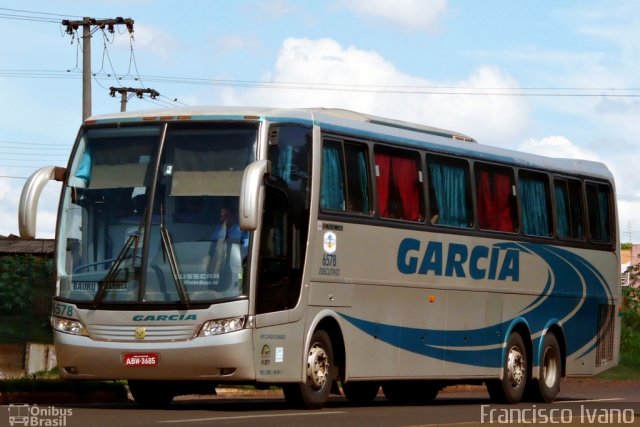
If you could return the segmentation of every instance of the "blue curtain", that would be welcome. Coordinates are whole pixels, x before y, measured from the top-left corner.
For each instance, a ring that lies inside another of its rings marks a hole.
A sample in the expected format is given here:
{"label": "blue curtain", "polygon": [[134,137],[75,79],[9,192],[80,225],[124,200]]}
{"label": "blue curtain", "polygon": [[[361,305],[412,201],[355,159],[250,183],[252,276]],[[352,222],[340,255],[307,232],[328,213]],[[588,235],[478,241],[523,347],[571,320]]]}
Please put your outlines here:
{"label": "blue curtain", "polygon": [[429,164],[430,178],[437,203],[438,217],[435,223],[437,224],[462,227],[470,227],[469,216],[466,177],[466,168],[455,165],[441,163],[434,161]]}
{"label": "blue curtain", "polygon": [[539,179],[524,178],[520,178],[520,192],[523,221],[523,230],[525,234],[539,236],[550,236],[549,219],[549,208],[547,199],[545,182]]}
{"label": "blue curtain", "polygon": [[369,213],[371,209],[369,198],[368,170],[367,161],[366,157],[365,152],[361,151],[357,153],[358,157],[358,172],[359,184],[361,192],[362,198],[362,207],[361,212]]}
{"label": "blue curtain", "polygon": [[325,209],[345,210],[344,186],[344,182],[341,165],[341,159],[339,147],[329,145],[325,144],[323,148],[323,163],[322,172],[321,195],[321,207]]}
{"label": "blue curtain", "polygon": [[92,165],[92,151],[90,147],[88,147],[82,155],[80,163],[76,172],[75,176],[84,180],[85,184],[88,186],[90,182],[91,177]]}
{"label": "blue curtain", "polygon": [[599,186],[597,195],[598,199],[598,223],[599,233],[598,231],[599,240],[606,241],[610,241],[609,220],[609,215],[608,192],[603,186]]}
{"label": "blue curtain", "polygon": [[291,184],[291,176],[292,162],[293,146],[285,146],[280,148],[279,147],[278,163],[274,172],[278,176],[281,178],[289,185]]}
{"label": "blue curtain", "polygon": [[569,223],[569,218],[570,216],[567,204],[568,196],[566,188],[560,184],[555,186],[555,197],[557,213],[557,232],[560,237],[572,237],[570,228]]}

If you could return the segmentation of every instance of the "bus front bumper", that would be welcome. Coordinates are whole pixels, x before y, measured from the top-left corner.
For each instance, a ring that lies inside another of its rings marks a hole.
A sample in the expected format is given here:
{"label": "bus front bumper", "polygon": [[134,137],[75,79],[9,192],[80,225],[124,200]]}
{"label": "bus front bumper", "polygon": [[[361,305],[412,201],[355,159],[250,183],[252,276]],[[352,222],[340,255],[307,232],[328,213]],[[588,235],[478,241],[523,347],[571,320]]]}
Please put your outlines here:
{"label": "bus front bumper", "polygon": [[239,331],[208,337],[197,337],[190,340],[171,342],[131,342],[97,341],[85,336],[54,332],[57,361],[61,377],[65,379],[90,380],[113,380],[124,379],[157,380],[193,380],[236,381],[255,380],[252,338],[251,330],[245,329]]}

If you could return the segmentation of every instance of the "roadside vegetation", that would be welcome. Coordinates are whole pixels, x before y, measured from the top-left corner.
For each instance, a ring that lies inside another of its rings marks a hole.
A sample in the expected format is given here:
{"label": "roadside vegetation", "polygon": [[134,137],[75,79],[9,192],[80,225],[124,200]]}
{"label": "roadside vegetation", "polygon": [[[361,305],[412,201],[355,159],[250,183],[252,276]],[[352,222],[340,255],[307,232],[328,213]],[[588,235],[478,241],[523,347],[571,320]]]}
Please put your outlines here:
{"label": "roadside vegetation", "polygon": [[640,265],[629,267],[630,281],[632,285],[623,287],[622,293],[623,299],[622,309],[619,314],[621,318],[620,362],[619,366],[603,373],[597,378],[612,379],[640,380],[640,287],[636,287],[640,282]]}
{"label": "roadside vegetation", "polygon": [[47,372],[43,372],[23,378],[7,379],[0,381],[0,405],[15,403],[45,403],[78,402],[86,403],[107,401],[114,402],[127,402],[127,390],[124,381],[89,381],[71,382],[60,379],[57,369]]}

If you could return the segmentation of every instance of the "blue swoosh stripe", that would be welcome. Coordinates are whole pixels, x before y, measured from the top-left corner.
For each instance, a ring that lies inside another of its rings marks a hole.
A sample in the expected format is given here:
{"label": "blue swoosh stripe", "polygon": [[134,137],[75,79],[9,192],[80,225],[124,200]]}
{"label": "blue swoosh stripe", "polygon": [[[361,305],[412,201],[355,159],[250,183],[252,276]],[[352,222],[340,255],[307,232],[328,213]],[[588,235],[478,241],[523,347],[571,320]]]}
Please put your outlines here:
{"label": "blue swoosh stripe", "polygon": [[[567,339],[567,354],[571,355],[589,343],[597,332],[597,309],[599,304],[606,304],[611,291],[604,278],[592,264],[576,254],[564,249],[529,243],[505,243],[496,245],[502,248],[515,249],[527,254],[540,257],[547,265],[547,281],[541,294],[531,303],[521,309],[519,316],[526,320],[533,335],[542,332],[547,325],[548,320],[554,318],[562,319],[569,317],[562,325]],[[340,313],[343,318],[357,328],[371,336],[384,342],[410,352],[437,359],[475,366],[490,367],[501,367],[503,336],[515,319],[509,319],[500,323],[481,328],[466,330],[448,330],[424,329],[378,323]],[[534,344],[536,349],[540,338],[536,338]],[[585,354],[594,349],[590,348]]]}

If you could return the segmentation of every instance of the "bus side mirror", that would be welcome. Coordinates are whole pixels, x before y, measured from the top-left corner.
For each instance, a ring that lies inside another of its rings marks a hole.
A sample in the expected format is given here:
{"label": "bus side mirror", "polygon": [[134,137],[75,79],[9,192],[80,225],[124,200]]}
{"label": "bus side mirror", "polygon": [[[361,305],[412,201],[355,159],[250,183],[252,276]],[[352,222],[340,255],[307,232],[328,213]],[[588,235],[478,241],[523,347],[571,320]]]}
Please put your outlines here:
{"label": "bus side mirror", "polygon": [[257,160],[247,166],[244,171],[242,181],[239,205],[239,223],[242,230],[252,231],[257,229],[258,223],[260,216],[260,211],[264,197],[264,187],[263,178],[269,171],[269,162],[266,160]]}
{"label": "bus side mirror", "polygon": [[37,208],[40,195],[44,187],[50,180],[63,181],[66,172],[66,168],[50,166],[46,166],[39,169],[31,175],[23,187],[19,203],[18,220],[19,230],[20,236],[24,239],[34,239],[36,232],[36,222]]}

